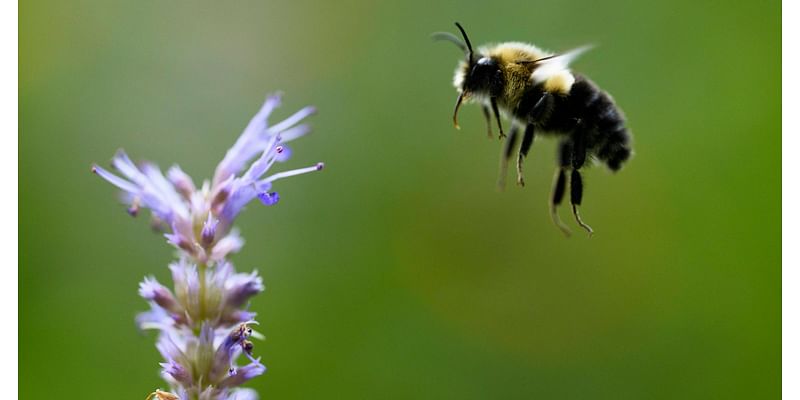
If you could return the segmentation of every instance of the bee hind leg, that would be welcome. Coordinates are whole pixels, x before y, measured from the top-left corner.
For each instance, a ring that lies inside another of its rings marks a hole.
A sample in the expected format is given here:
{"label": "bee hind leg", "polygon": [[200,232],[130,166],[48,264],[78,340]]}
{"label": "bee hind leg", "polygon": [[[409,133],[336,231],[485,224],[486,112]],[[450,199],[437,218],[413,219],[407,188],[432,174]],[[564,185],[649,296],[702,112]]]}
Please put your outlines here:
{"label": "bee hind leg", "polygon": [[551,218],[556,227],[560,229],[568,238],[571,234],[571,231],[561,220],[557,212],[557,208],[563,199],[566,185],[566,174],[564,168],[559,167],[556,171],[552,192],[550,206],[550,210]]}
{"label": "bee hind leg", "polygon": [[585,145],[581,137],[577,136],[573,139],[572,166],[572,171],[570,179],[570,197],[574,217],[577,223],[589,233],[590,237],[593,233],[593,229],[583,221],[579,213],[578,208],[582,201],[583,187],[582,177],[579,170],[584,164],[586,157],[586,152]]}
{"label": "bee hind leg", "polygon": [[551,218],[555,226],[561,230],[568,238],[571,234],[571,231],[561,220],[557,212],[557,208],[562,202],[566,187],[566,170],[570,164],[572,147],[570,141],[563,141],[559,145],[557,157],[559,164],[555,174],[551,195],[550,204],[550,212]]}
{"label": "bee hind leg", "polygon": [[571,201],[573,214],[577,223],[589,233],[590,237],[593,233],[593,229],[583,221],[578,210],[578,206],[580,205],[582,198],[583,185],[581,176],[579,171],[573,168],[570,180],[571,192]]}

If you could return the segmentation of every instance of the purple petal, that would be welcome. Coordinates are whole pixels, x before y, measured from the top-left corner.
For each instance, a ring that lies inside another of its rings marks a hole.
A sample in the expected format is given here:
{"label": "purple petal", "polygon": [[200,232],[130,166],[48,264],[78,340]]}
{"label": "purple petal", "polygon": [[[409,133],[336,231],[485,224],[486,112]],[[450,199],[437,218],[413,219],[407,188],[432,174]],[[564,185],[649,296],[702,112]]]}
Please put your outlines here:
{"label": "purple petal", "polygon": [[247,183],[237,178],[232,186],[233,186],[231,193],[224,206],[219,216],[221,220],[232,222],[239,213],[240,213],[244,206],[255,198],[257,194],[255,187],[252,183]]}
{"label": "purple petal", "polygon": [[231,278],[236,275],[232,264],[225,260],[220,260],[214,268],[214,271],[211,280],[218,288],[223,289]]}
{"label": "purple petal", "polygon": [[215,336],[214,333],[214,329],[212,325],[207,322],[203,322],[200,330],[200,334],[198,344],[199,347],[208,347],[209,349],[213,349]]}
{"label": "purple petal", "polygon": [[140,186],[146,185],[147,179],[136,166],[126,153],[120,148],[112,159],[112,166],[118,170],[122,174]]}
{"label": "purple petal", "polygon": [[258,197],[264,205],[269,206],[271,206],[277,204],[279,200],[279,196],[277,192],[263,192],[258,194]]}
{"label": "purple petal", "polygon": [[212,250],[210,258],[213,260],[218,261],[224,259],[228,254],[237,252],[244,246],[244,239],[241,238],[236,231],[233,231],[223,238],[217,241]]}
{"label": "purple petal", "polygon": [[112,160],[112,164],[127,180],[119,177],[95,165],[91,170],[130,195],[125,197],[126,202],[133,205],[129,211],[133,214],[138,212],[139,202],[146,207],[151,209],[156,216],[165,221],[172,222],[174,217],[186,218],[189,214],[186,206],[180,199],[174,189],[155,166],[145,165],[146,174],[138,169],[124,152],[120,149]]}
{"label": "purple petal", "polygon": [[284,145],[280,146],[280,151],[277,151],[276,158],[275,156],[276,161],[280,162],[284,162],[290,159],[292,154],[292,151],[290,147]]}
{"label": "purple petal", "polygon": [[91,171],[96,174],[110,183],[125,191],[130,193],[134,193],[138,192],[139,188],[132,183],[124,179],[119,177],[108,171],[94,164]]}
{"label": "purple petal", "polygon": [[258,400],[258,396],[256,391],[252,389],[242,388],[231,391],[226,400]]}
{"label": "purple petal", "polygon": [[182,359],[186,356],[183,351],[178,344],[175,339],[176,339],[175,335],[171,335],[165,331],[162,331],[162,334],[158,337],[156,345],[157,349],[164,358],[168,360]]}
{"label": "purple petal", "polygon": [[241,178],[243,182],[247,183],[255,181],[263,175],[272,165],[278,152],[282,151],[282,147],[277,145],[280,139],[280,136],[276,135],[271,137],[263,147],[262,155],[255,161],[251,165]]}
{"label": "purple petal", "polygon": [[263,151],[263,147],[253,145],[260,140],[263,140],[262,136],[268,133],[267,126],[267,119],[271,113],[280,103],[280,95],[268,96],[261,108],[251,120],[243,132],[232,147],[228,150],[224,158],[217,167],[213,181],[214,185],[241,171],[246,163],[259,152]]}
{"label": "purple petal", "polygon": [[173,324],[174,320],[164,309],[155,304],[151,306],[151,310],[139,313],[134,320],[139,329],[149,329],[156,328],[163,329]]}
{"label": "purple petal", "polygon": [[228,321],[232,323],[253,321],[256,317],[257,313],[244,310],[237,310],[229,315],[230,321]]}
{"label": "purple petal", "polygon": [[215,185],[212,192],[213,196],[211,203],[211,209],[217,211],[221,207],[223,207],[230,196],[236,179],[232,174],[230,177],[219,183]]}
{"label": "purple petal", "polygon": [[262,278],[255,271],[250,274],[236,274],[230,277],[226,285],[226,305],[232,308],[238,308],[245,304],[249,298],[259,293],[264,290]]}
{"label": "purple petal", "polygon": [[191,242],[178,233],[167,233],[163,235],[167,240],[167,242],[178,248],[183,250],[190,254],[194,254],[195,250],[192,245]]}
{"label": "purple petal", "polygon": [[219,221],[213,217],[213,215],[209,212],[207,220],[204,223],[201,233],[201,239],[204,245],[207,246],[213,243],[216,233],[216,228]]}
{"label": "purple petal", "polygon": [[146,277],[144,281],[140,283],[139,295],[149,301],[153,301],[161,307],[170,312],[175,313],[180,313],[182,309],[173,295],[168,289],[156,281],[156,279],[152,277]]}
{"label": "purple petal", "polygon": [[189,371],[180,364],[175,361],[171,359],[164,363],[160,363],[163,369],[162,372],[165,375],[171,377],[175,381],[179,383],[183,386],[190,387],[193,383],[192,377]]}
{"label": "purple petal", "polygon": [[260,362],[256,361],[235,370],[233,374],[222,380],[218,385],[220,387],[236,387],[251,379],[264,373],[266,369]]}
{"label": "purple petal", "polygon": [[291,116],[269,128],[269,131],[274,134],[287,130],[301,121],[305,118],[316,113],[316,108],[312,106],[308,106],[300,110]]}
{"label": "purple petal", "polygon": [[167,180],[157,166],[151,163],[143,163],[141,169],[141,170],[149,180],[149,183],[163,196],[167,203],[172,204],[179,208],[183,206],[183,201],[171,182]]}
{"label": "purple petal", "polygon": [[295,126],[285,131],[281,132],[281,139],[282,143],[286,143],[308,134],[311,130],[310,126],[306,124]]}
{"label": "purple petal", "polygon": [[178,165],[173,165],[167,172],[167,176],[170,181],[175,187],[186,199],[190,198],[191,194],[195,192],[196,188],[190,176],[183,171],[181,169]]}
{"label": "purple petal", "polygon": [[259,192],[269,192],[272,187],[272,183],[270,182],[264,182],[260,181],[256,183],[255,182],[256,191]]}

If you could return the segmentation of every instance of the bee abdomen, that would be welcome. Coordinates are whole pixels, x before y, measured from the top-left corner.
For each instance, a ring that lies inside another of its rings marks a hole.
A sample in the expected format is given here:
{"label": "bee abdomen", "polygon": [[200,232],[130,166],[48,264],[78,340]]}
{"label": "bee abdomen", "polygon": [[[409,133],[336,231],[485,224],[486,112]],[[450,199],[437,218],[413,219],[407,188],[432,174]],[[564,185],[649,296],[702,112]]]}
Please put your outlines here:
{"label": "bee abdomen", "polygon": [[625,125],[625,118],[610,96],[585,77],[575,74],[575,81],[567,95],[546,93],[542,85],[531,86],[521,97],[514,115],[519,119],[535,125],[539,130],[565,136],[579,136],[588,154],[606,163],[609,168],[616,172],[630,156],[630,135]]}
{"label": "bee abdomen", "polygon": [[568,102],[575,112],[579,122],[576,133],[584,135],[587,145],[587,150],[594,154],[597,158],[606,163],[609,168],[615,171],[621,168],[622,165],[631,155],[629,130],[625,126],[625,120],[624,116],[611,97],[596,86],[593,82],[582,76],[576,74],[576,80],[570,92]]}

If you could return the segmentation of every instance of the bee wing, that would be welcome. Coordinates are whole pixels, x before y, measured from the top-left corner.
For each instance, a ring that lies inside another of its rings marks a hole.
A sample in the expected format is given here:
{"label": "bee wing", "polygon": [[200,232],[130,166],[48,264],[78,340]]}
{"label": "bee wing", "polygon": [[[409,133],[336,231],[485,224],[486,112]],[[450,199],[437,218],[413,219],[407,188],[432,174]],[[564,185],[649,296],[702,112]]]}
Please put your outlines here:
{"label": "bee wing", "polygon": [[447,32],[436,32],[431,35],[431,38],[435,41],[448,41],[455,44],[457,46],[464,52],[467,53],[468,49],[467,45],[460,39],[451,33]]}
{"label": "bee wing", "polygon": [[545,80],[552,75],[565,70],[568,70],[571,63],[584,53],[594,47],[590,45],[586,45],[566,52],[564,53],[545,57],[535,61],[536,67],[532,75],[534,80],[539,81]]}

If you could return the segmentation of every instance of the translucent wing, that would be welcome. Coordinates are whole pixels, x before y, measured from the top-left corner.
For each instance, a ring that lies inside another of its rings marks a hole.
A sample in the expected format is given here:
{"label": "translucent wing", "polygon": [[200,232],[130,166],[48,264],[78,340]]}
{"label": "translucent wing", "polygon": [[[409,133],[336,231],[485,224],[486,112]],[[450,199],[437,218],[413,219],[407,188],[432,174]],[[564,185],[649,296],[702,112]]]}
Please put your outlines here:
{"label": "translucent wing", "polygon": [[537,65],[532,75],[533,81],[543,81],[556,74],[562,71],[568,70],[571,63],[581,55],[592,48],[593,46],[587,45],[565,52],[565,53],[549,56],[533,61]]}
{"label": "translucent wing", "polygon": [[431,35],[432,40],[439,41],[443,40],[453,43],[460,48],[463,52],[467,53],[468,49],[465,43],[460,39],[451,33],[447,32],[436,32]]}

